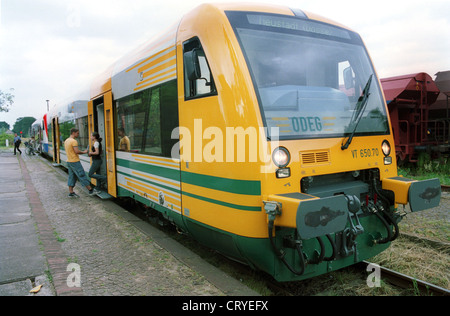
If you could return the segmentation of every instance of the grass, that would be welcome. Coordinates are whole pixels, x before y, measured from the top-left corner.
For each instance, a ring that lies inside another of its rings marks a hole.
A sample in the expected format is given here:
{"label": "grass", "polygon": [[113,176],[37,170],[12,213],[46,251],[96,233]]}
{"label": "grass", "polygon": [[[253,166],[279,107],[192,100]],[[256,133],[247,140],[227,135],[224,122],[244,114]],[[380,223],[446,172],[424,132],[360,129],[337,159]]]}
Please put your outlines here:
{"label": "grass", "polygon": [[444,218],[430,218],[427,216],[432,216],[427,213],[414,213],[409,215],[399,223],[400,231],[416,236],[423,237],[442,242],[450,243],[450,222]]}
{"label": "grass", "polygon": [[421,153],[418,158],[418,162],[415,164],[407,164],[403,166],[398,168],[398,173],[406,178],[410,178],[418,180],[430,179],[435,178],[439,178],[442,185],[450,185],[450,157],[445,157],[443,156],[438,159],[432,160],[430,156],[426,153]]}
{"label": "grass", "polygon": [[59,233],[56,231],[53,232],[53,233],[55,237],[58,242],[64,242],[67,240],[64,238],[60,237]]}
{"label": "grass", "polygon": [[370,260],[370,261],[414,277],[445,288],[450,289],[450,276],[448,272],[450,269],[450,257],[447,252],[436,249],[420,244],[420,242],[414,242],[400,236],[398,241],[393,242],[389,248]]}

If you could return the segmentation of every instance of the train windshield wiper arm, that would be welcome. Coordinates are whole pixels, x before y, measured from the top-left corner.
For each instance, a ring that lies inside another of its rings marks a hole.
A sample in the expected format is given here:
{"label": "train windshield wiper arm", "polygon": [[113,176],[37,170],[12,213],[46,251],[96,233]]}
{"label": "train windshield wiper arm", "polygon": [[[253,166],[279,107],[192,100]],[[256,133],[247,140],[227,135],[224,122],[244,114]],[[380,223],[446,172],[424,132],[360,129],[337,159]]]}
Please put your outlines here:
{"label": "train windshield wiper arm", "polygon": [[352,132],[350,135],[347,140],[341,147],[342,151],[348,148],[351,143],[356,132],[356,130],[360,122],[365,111],[370,94],[369,92],[373,76],[373,73],[369,78],[364,89],[362,94],[359,98],[357,103],[355,107],[355,110],[352,117],[350,123],[350,127],[353,123],[354,127]]}

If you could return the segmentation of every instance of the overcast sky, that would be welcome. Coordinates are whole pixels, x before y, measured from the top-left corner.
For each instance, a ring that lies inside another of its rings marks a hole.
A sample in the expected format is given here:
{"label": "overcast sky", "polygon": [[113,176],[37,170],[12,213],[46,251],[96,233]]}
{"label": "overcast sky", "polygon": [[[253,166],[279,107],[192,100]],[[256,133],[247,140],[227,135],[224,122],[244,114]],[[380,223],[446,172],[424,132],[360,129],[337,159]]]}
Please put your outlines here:
{"label": "overcast sky", "polygon": [[[15,102],[9,113],[0,113],[0,121],[5,121],[12,126],[18,117],[29,116],[40,118],[47,109],[46,100],[50,99],[50,106],[87,88],[93,78],[122,56],[154,35],[166,29],[192,9],[204,2],[230,2],[234,1],[168,0],[0,0],[0,90],[7,91],[14,87]],[[420,72],[426,72],[433,77],[439,71],[450,70],[450,0],[382,0],[372,1],[350,0],[271,0],[255,1],[249,0],[246,2],[258,2],[275,3],[316,13],[346,25],[360,34],[366,44],[380,78]]]}

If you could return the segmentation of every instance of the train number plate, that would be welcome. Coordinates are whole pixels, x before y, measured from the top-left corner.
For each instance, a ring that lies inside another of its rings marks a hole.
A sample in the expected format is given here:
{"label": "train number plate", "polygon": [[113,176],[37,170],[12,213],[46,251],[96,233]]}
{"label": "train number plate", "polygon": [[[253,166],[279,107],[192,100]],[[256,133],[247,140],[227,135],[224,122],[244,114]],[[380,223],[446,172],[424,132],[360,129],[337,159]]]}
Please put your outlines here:
{"label": "train number plate", "polygon": [[380,150],[377,148],[363,148],[365,149],[360,149],[353,150],[351,151],[353,159],[363,158],[378,157],[380,154]]}

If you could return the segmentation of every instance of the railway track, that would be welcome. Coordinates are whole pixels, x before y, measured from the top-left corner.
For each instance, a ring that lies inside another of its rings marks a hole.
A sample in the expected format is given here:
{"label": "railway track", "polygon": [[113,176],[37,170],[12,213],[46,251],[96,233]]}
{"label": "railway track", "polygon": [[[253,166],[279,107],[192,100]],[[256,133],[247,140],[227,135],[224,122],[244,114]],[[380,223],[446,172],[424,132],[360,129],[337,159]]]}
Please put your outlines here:
{"label": "railway track", "polygon": [[[403,288],[414,288],[416,294],[424,295],[443,296],[450,296],[450,290],[440,287],[424,281],[413,278],[404,274],[381,266],[377,266],[380,268],[381,277],[390,283],[396,286]],[[372,263],[365,261],[364,261],[359,264],[365,267],[366,269],[368,265],[373,265]]]}
{"label": "railway track", "polygon": [[[413,277],[404,274],[366,261],[363,261],[347,269],[356,269],[355,274],[355,279],[358,279],[360,283],[364,283],[368,280],[363,280],[356,276],[357,272],[361,272],[361,275],[365,275],[368,265],[375,266],[380,269],[379,270],[381,280],[390,284],[402,290],[408,290],[408,293],[419,296],[450,296],[450,290],[438,286],[425,281],[419,280]],[[295,296],[299,295],[293,287],[280,283],[271,280],[267,280],[267,287],[277,296]],[[330,295],[326,290],[321,292],[315,293],[312,295]],[[297,286],[302,286],[300,281]],[[354,280],[350,280],[347,282],[355,282]],[[304,293],[300,295],[307,294],[308,296],[308,293]]]}

